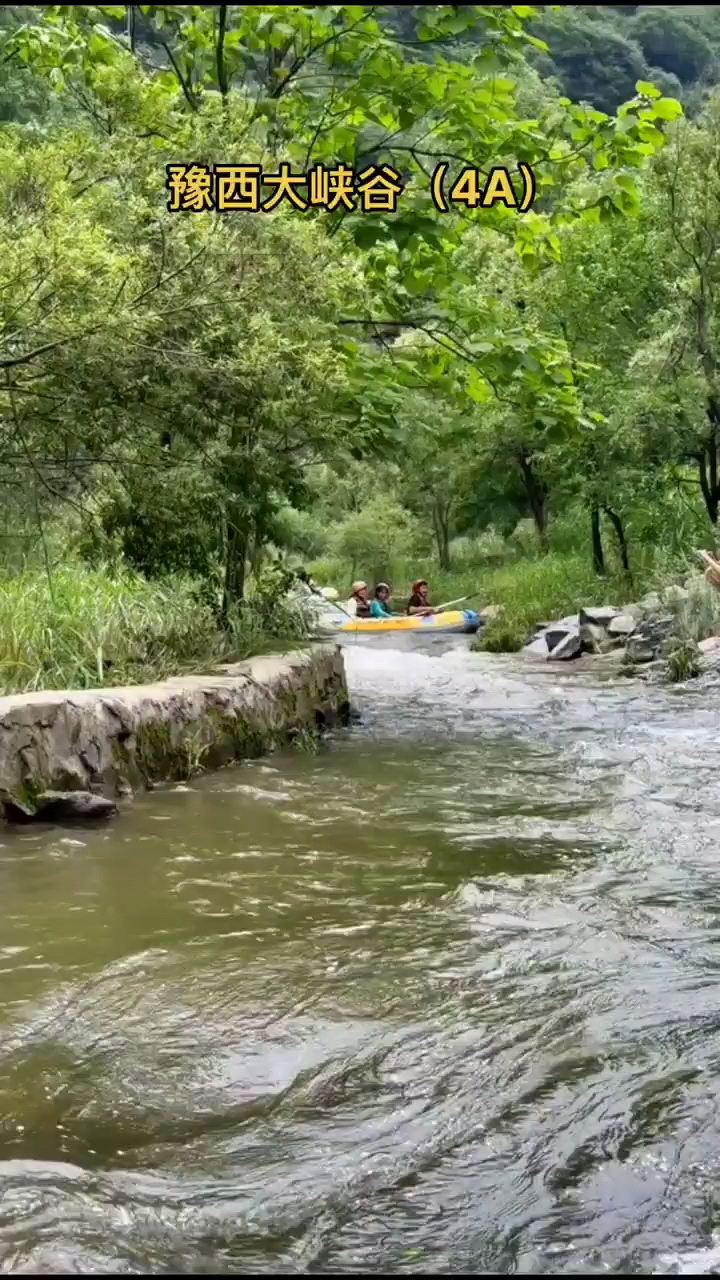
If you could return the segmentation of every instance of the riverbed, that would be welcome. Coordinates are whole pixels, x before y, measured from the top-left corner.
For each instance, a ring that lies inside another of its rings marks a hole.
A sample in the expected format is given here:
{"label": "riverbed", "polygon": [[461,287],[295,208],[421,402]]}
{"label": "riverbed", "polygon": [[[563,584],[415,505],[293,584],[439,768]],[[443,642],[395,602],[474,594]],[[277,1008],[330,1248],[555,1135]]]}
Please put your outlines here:
{"label": "riverbed", "polygon": [[463,637],[428,651],[355,642],[345,648],[351,694],[363,718],[312,753],[294,750],[138,797],[109,828],[0,832],[0,1270],[7,1272],[282,1272],[709,1273],[720,1264],[714,1233],[720,1222],[720,690],[654,688],[616,678],[589,663],[560,670],[469,652]]}

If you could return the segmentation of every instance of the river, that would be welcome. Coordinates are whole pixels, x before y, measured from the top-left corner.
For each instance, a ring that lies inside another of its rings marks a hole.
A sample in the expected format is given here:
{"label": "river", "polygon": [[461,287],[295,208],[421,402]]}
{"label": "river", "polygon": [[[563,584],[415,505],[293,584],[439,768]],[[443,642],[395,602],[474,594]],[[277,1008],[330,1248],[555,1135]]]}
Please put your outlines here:
{"label": "river", "polygon": [[279,1272],[712,1273],[719,1265],[720,1114],[720,689],[672,690],[601,678],[590,668],[558,671],[468,652],[462,637],[449,647],[417,652],[359,642],[346,647],[349,682],[363,719],[310,754],[292,751],[138,797],[113,825],[91,830],[28,829],[0,834],[0,1270],[7,1272]]}

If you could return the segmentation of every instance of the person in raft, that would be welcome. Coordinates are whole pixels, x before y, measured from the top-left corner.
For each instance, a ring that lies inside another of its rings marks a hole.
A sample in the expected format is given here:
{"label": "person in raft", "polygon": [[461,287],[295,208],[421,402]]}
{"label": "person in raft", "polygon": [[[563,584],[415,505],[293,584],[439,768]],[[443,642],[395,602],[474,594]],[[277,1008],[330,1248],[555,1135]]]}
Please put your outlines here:
{"label": "person in raft", "polygon": [[390,611],[391,590],[388,584],[384,583],[378,583],[375,588],[374,597],[370,607],[371,617],[378,620],[391,619],[393,615]]}
{"label": "person in raft", "polygon": [[369,618],[371,615],[371,608],[368,596],[368,587],[366,583],[362,581],[357,581],[352,584],[351,591],[351,596],[347,604],[347,612],[358,618]]}
{"label": "person in raft", "polygon": [[407,606],[407,613],[410,615],[429,615],[434,613],[434,610],[430,604],[428,598],[428,583],[424,580],[416,580],[412,585],[412,591]]}

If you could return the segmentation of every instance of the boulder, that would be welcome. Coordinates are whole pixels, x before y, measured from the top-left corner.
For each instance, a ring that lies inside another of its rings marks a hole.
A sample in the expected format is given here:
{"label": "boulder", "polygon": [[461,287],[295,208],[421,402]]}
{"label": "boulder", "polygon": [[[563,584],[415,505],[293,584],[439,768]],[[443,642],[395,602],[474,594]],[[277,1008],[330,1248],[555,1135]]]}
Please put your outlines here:
{"label": "boulder", "polygon": [[561,621],[550,624],[541,634],[545,641],[548,651],[552,651],[564,638],[568,634],[577,629],[562,625]]}
{"label": "boulder", "polygon": [[639,603],[642,609],[645,614],[652,613],[658,613],[662,608],[662,603],[659,595],[655,592],[650,592],[643,597]]}
{"label": "boulder", "polygon": [[82,821],[94,821],[108,818],[118,813],[118,807],[114,800],[84,791],[44,791],[36,797],[33,810],[18,801],[4,800],[5,815],[10,821],[19,822],[41,821],[45,822]]}
{"label": "boulder", "polygon": [[716,635],[705,638],[699,642],[698,647],[701,653],[708,654],[720,652],[720,636]]}
{"label": "boulder", "polygon": [[543,635],[534,639],[521,650],[526,656],[545,660],[549,657],[549,651]]}
{"label": "boulder", "polygon": [[657,651],[653,644],[640,635],[632,635],[628,640],[625,651],[627,661],[632,664],[648,663],[654,660]]}
{"label": "boulder", "polygon": [[626,653],[629,662],[643,663],[652,661],[659,656],[661,648],[671,636],[675,619],[671,616],[665,616],[640,622],[633,634],[627,638]]}
{"label": "boulder", "polygon": [[579,624],[591,624],[604,627],[608,627],[613,618],[617,616],[620,610],[613,606],[605,605],[603,606],[591,606],[585,607],[580,610],[579,619]]}
{"label": "boulder", "polygon": [[607,629],[610,636],[622,637],[631,635],[636,630],[637,620],[628,612],[623,612],[616,615],[609,623]]}
{"label": "boulder", "polygon": [[579,628],[579,633],[583,649],[587,652],[592,653],[599,653],[603,651],[603,645],[606,640],[606,633],[604,628],[592,623],[582,623]]}
{"label": "boulder", "polygon": [[582,643],[579,629],[573,630],[568,630],[555,646],[550,651],[548,656],[549,660],[568,660],[580,657],[582,652]]}

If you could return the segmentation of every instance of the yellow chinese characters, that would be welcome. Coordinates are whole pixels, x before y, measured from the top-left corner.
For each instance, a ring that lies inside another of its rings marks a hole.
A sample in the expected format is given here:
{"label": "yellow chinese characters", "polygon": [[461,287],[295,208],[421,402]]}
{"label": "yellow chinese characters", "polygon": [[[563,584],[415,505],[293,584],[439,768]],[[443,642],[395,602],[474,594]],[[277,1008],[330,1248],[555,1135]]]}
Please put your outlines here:
{"label": "yellow chinese characters", "polygon": [[389,165],[370,167],[360,174],[357,183],[363,212],[397,212],[398,199],[404,187],[400,174]]}
{"label": "yellow chinese characters", "polygon": [[304,174],[292,174],[288,163],[284,162],[280,164],[278,174],[265,174],[263,180],[264,184],[275,188],[274,193],[261,205],[263,212],[269,212],[276,208],[284,199],[302,211],[308,209],[308,202],[298,193],[298,187],[307,187],[307,180]]}
{"label": "yellow chinese characters", "polygon": [[320,207],[330,212],[341,206],[351,211],[356,208],[354,183],[355,177],[354,170],[342,165],[329,170],[322,165],[318,165],[309,170],[308,177],[308,191],[310,204],[315,207]]}
{"label": "yellow chinese characters", "polygon": [[167,205],[169,212],[202,212],[213,208],[213,175],[209,166],[199,165],[168,164],[166,168],[167,177],[165,185],[169,193]]}
{"label": "yellow chinese characters", "polygon": [[260,164],[245,165],[219,164],[214,167],[216,207],[219,212],[258,212],[260,208],[261,184],[262,170]]}
{"label": "yellow chinese characters", "polygon": [[321,164],[315,165],[306,173],[293,173],[289,163],[281,162],[276,173],[264,173],[259,164],[218,164],[213,167],[200,164],[170,164],[166,168],[167,209],[172,212],[272,212],[284,202],[303,212],[311,208],[332,212],[336,210],[393,213],[397,211],[399,197],[405,187],[401,175],[390,165],[372,165],[357,175],[353,169],[344,165],[328,168]]}

